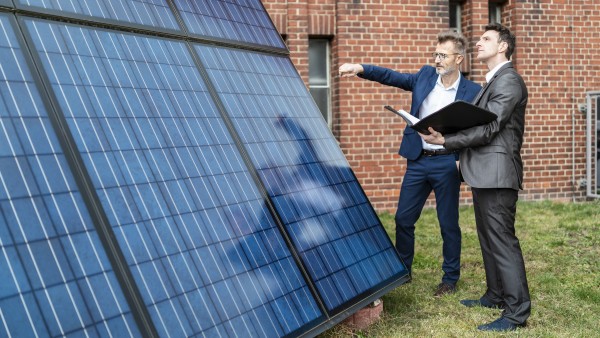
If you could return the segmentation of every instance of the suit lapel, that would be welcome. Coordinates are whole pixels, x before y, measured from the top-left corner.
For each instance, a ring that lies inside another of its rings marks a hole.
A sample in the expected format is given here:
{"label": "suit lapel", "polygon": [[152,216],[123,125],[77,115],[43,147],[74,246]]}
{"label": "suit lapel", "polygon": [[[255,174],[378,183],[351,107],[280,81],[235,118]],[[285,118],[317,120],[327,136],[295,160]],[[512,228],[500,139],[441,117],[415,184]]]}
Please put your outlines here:
{"label": "suit lapel", "polygon": [[[433,77],[432,75],[426,83],[426,87],[422,88],[425,90],[419,91],[420,95],[421,93],[424,95],[414,96],[413,100],[415,98],[417,98],[418,99],[412,103],[417,107],[421,107],[422,104],[425,99],[434,88],[436,84],[439,75],[435,72]],[[411,109],[411,114],[418,118],[419,112],[418,108],[414,113]]]}
{"label": "suit lapel", "polygon": [[[486,83],[481,89],[475,98],[472,103],[475,105],[478,105],[481,98],[489,86],[489,83]],[[494,80],[492,79],[493,80],[489,82],[491,82]]]}
{"label": "suit lapel", "polygon": [[464,82],[464,77],[459,72],[459,79],[460,77],[459,86],[457,92],[456,98],[457,100],[461,100],[465,97],[466,93],[466,89],[467,85],[465,80]]}

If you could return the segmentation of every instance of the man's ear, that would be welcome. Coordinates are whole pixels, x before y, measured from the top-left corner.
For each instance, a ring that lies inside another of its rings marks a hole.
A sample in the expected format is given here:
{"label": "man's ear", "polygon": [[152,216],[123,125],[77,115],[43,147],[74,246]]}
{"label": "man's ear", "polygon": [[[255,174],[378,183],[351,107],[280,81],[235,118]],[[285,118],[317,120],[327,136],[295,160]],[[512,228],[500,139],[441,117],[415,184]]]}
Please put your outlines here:
{"label": "man's ear", "polygon": [[505,53],[508,47],[508,43],[505,41],[501,41],[500,44],[499,48],[499,52],[504,53]]}
{"label": "man's ear", "polygon": [[460,65],[464,59],[465,57],[464,55],[460,54],[458,56],[457,54],[456,63],[458,65]]}

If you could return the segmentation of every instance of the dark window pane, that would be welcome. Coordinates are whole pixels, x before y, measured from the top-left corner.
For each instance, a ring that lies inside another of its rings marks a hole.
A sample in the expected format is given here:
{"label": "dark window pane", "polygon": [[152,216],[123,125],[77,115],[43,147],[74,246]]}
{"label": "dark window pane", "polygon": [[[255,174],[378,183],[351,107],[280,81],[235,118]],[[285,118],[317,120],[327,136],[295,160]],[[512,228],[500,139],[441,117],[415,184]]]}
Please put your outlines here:
{"label": "dark window pane", "polygon": [[311,88],[310,91],[311,94],[323,116],[326,120],[328,119],[329,99],[329,88]]}

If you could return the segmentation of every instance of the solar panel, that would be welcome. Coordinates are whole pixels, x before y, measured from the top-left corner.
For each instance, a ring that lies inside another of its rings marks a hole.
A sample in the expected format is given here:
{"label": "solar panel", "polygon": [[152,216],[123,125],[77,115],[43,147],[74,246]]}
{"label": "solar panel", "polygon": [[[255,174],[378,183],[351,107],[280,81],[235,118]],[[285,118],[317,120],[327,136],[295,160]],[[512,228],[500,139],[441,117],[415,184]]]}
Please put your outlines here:
{"label": "solar panel", "polygon": [[286,47],[259,0],[234,1],[230,0],[173,0],[177,7],[186,26],[191,33],[201,36],[206,36],[241,42],[280,48]]}
{"label": "solar panel", "polygon": [[[139,335],[138,329],[88,212],[76,185],[35,83],[32,78],[22,51],[6,14],[0,14],[0,210],[0,322],[0,336],[26,337],[31,336],[93,335],[107,336],[118,332],[130,335]],[[95,290],[104,290],[98,295]]]}
{"label": "solar panel", "polygon": [[156,28],[160,28],[172,30],[179,30],[179,26],[174,15],[169,6],[167,0],[72,0],[68,1],[44,0],[17,0],[18,7],[24,8],[31,7],[36,10],[43,10],[52,14],[71,15],[75,14],[99,20],[108,20],[114,23],[124,23],[144,25]]}
{"label": "solar panel", "polygon": [[320,113],[288,58],[244,51],[197,45],[197,49],[222,101],[232,117],[237,130],[288,231],[329,310],[335,312],[338,308],[404,270],[403,265],[392,247],[384,244],[389,240],[351,171],[348,164],[323,120]]}
{"label": "solar panel", "polygon": [[[195,336],[314,336],[408,279],[408,273],[289,58],[280,51],[284,46],[259,1],[161,2],[85,1],[87,2],[22,2],[14,13],[0,14],[4,41],[0,43],[0,92],[3,108],[0,112],[0,179],[0,239],[2,278],[13,283],[0,286],[0,335]],[[183,36],[167,33],[173,27],[154,21],[164,11],[168,17],[184,18],[191,31],[213,21],[217,30],[192,32],[202,37],[191,42]],[[146,8],[149,16],[133,16],[133,8]],[[110,12],[105,9],[128,5],[129,10]],[[127,29],[119,20],[133,23]],[[168,12],[179,7],[185,13]],[[210,37],[211,45],[199,43]],[[60,12],[61,22],[52,19]],[[88,24],[95,19],[103,25]]]}

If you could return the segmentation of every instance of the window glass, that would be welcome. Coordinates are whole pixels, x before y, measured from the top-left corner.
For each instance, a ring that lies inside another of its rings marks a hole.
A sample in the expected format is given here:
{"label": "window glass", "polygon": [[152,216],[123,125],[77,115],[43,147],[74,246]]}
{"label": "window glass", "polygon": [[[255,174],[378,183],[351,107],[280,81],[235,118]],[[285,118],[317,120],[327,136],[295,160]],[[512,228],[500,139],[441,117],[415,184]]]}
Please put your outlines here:
{"label": "window glass", "polygon": [[329,40],[325,39],[309,39],[309,85],[312,96],[328,124],[331,125],[330,110],[330,83],[329,60]]}
{"label": "window glass", "polygon": [[490,1],[488,6],[489,12],[489,22],[492,23],[501,23],[501,15],[502,7],[503,3],[495,2]]}
{"label": "window glass", "polygon": [[461,4],[457,2],[450,2],[449,5],[449,27],[450,29],[454,29],[459,32],[461,31]]}

